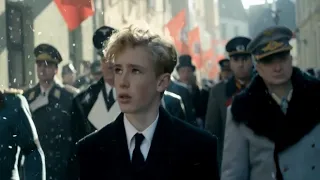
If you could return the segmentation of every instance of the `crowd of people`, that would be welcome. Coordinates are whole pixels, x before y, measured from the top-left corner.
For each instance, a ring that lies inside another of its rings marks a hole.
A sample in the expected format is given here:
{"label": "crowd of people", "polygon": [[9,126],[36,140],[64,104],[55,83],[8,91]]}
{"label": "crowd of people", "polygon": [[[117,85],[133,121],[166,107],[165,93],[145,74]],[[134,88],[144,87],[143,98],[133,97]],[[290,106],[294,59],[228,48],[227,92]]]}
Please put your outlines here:
{"label": "crowd of people", "polygon": [[[146,179],[164,180],[175,179],[251,180],[316,180],[320,178],[320,119],[319,115],[320,83],[315,69],[304,71],[292,65],[291,46],[289,42],[293,35],[290,29],[280,26],[269,27],[252,39],[248,37],[238,36],[229,40],[225,47],[228,57],[219,61],[220,70],[219,81],[203,79],[200,86],[197,82],[191,56],[187,54],[178,54],[172,44],[160,36],[149,31],[131,26],[119,30],[104,25],[93,34],[93,45],[97,50],[99,58],[91,63],[83,62],[84,73],[77,78],[77,71],[71,63],[62,67],[62,83],[56,80],[59,64],[64,60],[57,49],[49,44],[40,44],[34,50],[36,69],[39,82],[33,87],[25,90],[5,89],[0,92],[0,179],[49,180],[70,180],[117,179],[121,180]],[[177,71],[178,77],[171,76],[173,71]]]}

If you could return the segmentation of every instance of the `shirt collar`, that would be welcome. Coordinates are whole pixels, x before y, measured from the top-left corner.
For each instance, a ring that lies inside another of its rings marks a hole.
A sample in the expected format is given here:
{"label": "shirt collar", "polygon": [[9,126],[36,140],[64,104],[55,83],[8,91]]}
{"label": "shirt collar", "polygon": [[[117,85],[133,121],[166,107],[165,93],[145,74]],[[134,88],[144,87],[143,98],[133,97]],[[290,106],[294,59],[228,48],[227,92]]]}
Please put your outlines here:
{"label": "shirt collar", "polygon": [[147,128],[144,131],[140,132],[132,125],[126,117],[124,114],[124,125],[126,133],[127,141],[128,146],[131,146],[132,140],[134,136],[136,133],[140,133],[143,134],[148,143],[150,143],[151,145],[152,140],[155,130],[156,127],[158,122],[159,116],[159,114],[158,114],[155,121]]}
{"label": "shirt collar", "polygon": [[48,89],[44,90],[46,89],[44,88],[40,85],[41,94],[44,93],[45,93],[47,96],[48,92],[50,92],[51,88],[52,90],[53,84],[51,84]]}
{"label": "shirt collar", "polygon": [[[280,105],[282,101],[283,98],[278,97],[275,93],[271,93],[272,98],[278,103],[276,104],[279,104]],[[287,102],[289,102],[291,100],[292,96],[293,90],[291,89],[288,94],[286,98]]]}

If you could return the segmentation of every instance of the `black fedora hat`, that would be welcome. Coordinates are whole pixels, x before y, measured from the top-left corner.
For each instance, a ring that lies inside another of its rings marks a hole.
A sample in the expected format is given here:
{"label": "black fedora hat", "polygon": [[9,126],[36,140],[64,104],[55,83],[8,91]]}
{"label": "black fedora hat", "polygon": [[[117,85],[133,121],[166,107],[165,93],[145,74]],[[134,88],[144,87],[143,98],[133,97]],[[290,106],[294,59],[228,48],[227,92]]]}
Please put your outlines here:
{"label": "black fedora hat", "polygon": [[192,59],[190,55],[181,55],[178,60],[178,63],[176,67],[176,70],[178,70],[182,67],[188,67],[192,68],[192,71],[195,71],[196,67],[192,64]]}

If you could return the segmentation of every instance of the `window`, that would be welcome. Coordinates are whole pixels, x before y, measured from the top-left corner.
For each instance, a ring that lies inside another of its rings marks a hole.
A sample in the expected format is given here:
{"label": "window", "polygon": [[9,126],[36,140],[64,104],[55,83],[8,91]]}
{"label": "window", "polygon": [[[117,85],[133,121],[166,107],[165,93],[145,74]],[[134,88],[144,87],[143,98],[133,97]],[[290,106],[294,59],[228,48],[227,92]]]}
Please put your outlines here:
{"label": "window", "polygon": [[155,9],[155,4],[156,6],[155,2],[156,4],[155,0],[147,0],[147,6],[148,10],[151,9]]}

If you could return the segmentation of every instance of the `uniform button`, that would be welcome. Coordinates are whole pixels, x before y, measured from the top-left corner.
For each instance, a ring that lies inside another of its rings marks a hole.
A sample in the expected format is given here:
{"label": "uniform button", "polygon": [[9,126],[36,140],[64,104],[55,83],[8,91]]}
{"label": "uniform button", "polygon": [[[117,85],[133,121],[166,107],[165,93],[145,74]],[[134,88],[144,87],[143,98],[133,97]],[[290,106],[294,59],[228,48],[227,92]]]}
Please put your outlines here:
{"label": "uniform button", "polygon": [[314,143],[310,146],[313,148],[315,148],[315,144]]}
{"label": "uniform button", "polygon": [[312,166],[311,169],[314,170],[315,168],[315,166]]}

